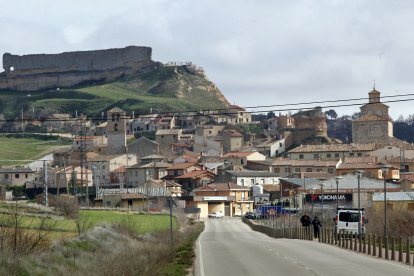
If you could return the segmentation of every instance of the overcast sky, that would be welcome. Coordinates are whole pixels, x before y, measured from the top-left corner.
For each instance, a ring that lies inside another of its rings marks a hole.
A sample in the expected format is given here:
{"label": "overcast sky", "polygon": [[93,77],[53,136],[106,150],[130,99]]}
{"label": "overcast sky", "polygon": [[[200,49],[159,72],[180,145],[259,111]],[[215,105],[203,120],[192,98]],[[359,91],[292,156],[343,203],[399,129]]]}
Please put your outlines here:
{"label": "overcast sky", "polygon": [[[375,80],[377,89],[384,95],[414,93],[414,30],[414,1],[379,1],[345,0],[285,1],[243,0],[207,1],[185,0],[181,1],[151,0],[145,1],[65,0],[0,0],[0,51],[14,54],[55,53],[66,51],[101,49],[133,45],[153,47],[153,60],[164,62],[173,61],[190,61],[204,68],[209,78],[216,83],[228,100],[242,106],[278,104],[366,97]],[[414,114],[413,102],[389,104],[391,114],[395,120],[400,114]],[[348,108],[335,108],[339,114],[358,112],[358,106]]]}

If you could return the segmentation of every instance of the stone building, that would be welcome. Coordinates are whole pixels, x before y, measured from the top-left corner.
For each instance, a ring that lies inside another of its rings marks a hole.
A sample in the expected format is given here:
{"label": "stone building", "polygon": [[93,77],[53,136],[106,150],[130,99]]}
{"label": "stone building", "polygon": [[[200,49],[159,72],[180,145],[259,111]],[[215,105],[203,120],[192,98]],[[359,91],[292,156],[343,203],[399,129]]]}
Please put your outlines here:
{"label": "stone building", "polygon": [[240,148],[244,145],[243,142],[243,135],[237,131],[229,129],[227,130],[223,130],[222,134],[223,138],[223,150],[224,152],[228,152],[236,150]]}
{"label": "stone building", "polygon": [[381,143],[388,143],[392,140],[393,136],[393,123],[388,113],[389,107],[380,101],[380,92],[375,89],[375,86],[372,91],[368,93],[369,97],[369,102],[366,104],[360,107],[360,111],[361,115],[358,119],[352,121],[352,138],[354,143],[370,143],[374,142]]}
{"label": "stone building", "polygon": [[107,129],[106,127],[107,142],[108,146],[105,153],[108,154],[121,154],[126,153],[126,149],[127,145],[126,140],[126,113],[122,109],[115,107],[107,112]]}

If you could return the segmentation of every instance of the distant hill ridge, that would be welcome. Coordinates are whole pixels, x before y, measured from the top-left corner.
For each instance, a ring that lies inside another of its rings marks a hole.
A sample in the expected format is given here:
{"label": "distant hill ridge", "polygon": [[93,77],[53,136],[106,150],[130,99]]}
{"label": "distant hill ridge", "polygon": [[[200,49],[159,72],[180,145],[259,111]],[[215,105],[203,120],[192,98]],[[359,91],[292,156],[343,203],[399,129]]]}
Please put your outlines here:
{"label": "distant hill ridge", "polygon": [[6,72],[0,73],[0,114],[4,114],[8,118],[19,115],[22,110],[28,113],[25,117],[55,113],[81,113],[89,115],[99,115],[103,110],[116,105],[127,111],[134,111],[138,113],[147,113],[152,109],[167,111],[184,111],[189,110],[223,108],[229,105],[228,101],[214,83],[207,79],[205,71],[193,64],[173,65],[164,66],[162,63],[151,61],[151,48],[145,47],[130,46],[125,48],[77,52],[70,52],[53,55],[32,55],[18,56],[7,54],[3,55],[3,66]]}

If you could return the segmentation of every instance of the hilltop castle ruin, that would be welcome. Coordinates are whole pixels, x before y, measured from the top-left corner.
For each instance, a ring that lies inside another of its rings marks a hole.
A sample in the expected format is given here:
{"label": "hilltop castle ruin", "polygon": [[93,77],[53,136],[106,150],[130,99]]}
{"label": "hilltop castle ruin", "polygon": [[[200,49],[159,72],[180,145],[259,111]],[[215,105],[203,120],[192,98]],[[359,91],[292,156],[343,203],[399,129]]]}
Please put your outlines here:
{"label": "hilltop castle ruin", "polygon": [[127,46],[129,47],[102,50],[70,52],[66,52],[58,54],[35,54],[19,56],[6,53],[3,56],[3,67],[6,72],[0,73],[0,90],[33,91],[69,87],[84,83],[106,81],[110,81],[126,75],[130,75],[144,70],[156,68],[157,63],[151,60],[152,49],[148,47]]}

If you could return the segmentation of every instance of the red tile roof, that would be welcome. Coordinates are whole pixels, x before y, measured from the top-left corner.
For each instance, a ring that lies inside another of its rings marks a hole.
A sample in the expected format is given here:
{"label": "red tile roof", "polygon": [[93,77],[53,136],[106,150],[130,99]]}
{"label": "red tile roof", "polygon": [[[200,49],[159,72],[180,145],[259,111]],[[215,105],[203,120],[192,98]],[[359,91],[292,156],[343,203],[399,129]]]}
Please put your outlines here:
{"label": "red tile roof", "polygon": [[227,134],[231,137],[243,137],[243,135],[237,131],[233,130],[223,130],[223,132]]}
{"label": "red tile roof", "polygon": [[338,166],[337,170],[346,169],[357,169],[355,170],[362,169],[381,169],[381,167],[379,165],[371,163],[343,163]]}
{"label": "red tile roof", "polygon": [[314,145],[301,145],[289,151],[289,153],[311,153],[316,152],[314,153],[325,152],[340,152],[363,151],[373,151],[382,147],[380,144],[372,143],[365,143],[361,144],[336,144]]}
{"label": "red tile roof", "polygon": [[230,152],[222,156],[222,158],[241,158],[246,157],[254,153],[252,152]]}
{"label": "red tile roof", "polygon": [[227,182],[229,183],[212,183],[201,187],[195,190],[196,192],[209,191],[222,191],[241,190],[250,190],[250,188],[248,187],[241,186],[231,182]]}
{"label": "red tile roof", "polygon": [[208,177],[214,178],[215,174],[209,171],[203,170],[196,170],[189,172],[179,176],[174,177],[174,179],[194,179],[201,178],[205,176],[210,176]]}
{"label": "red tile roof", "polygon": [[174,170],[185,169],[189,168],[193,166],[198,166],[202,167],[201,166],[194,162],[194,163],[192,162],[188,162],[190,163],[176,163],[171,166],[166,170]]}
{"label": "red tile roof", "polygon": [[[392,163],[399,163],[401,162],[401,158],[399,157],[394,157],[390,159],[389,162]],[[403,163],[414,163],[414,159],[406,158],[405,157]]]}
{"label": "red tile roof", "polygon": [[293,166],[297,167],[301,166],[312,167],[333,167],[337,165],[339,161],[333,161],[313,160],[300,160],[280,159],[275,159],[268,165],[277,166]]}
{"label": "red tile roof", "polygon": [[363,157],[345,157],[343,163],[374,163],[378,162],[378,157],[374,156],[365,156]]}
{"label": "red tile roof", "polygon": [[405,173],[404,174],[400,174],[400,180],[407,180],[411,182],[414,182],[414,173],[408,173],[410,174]]}

